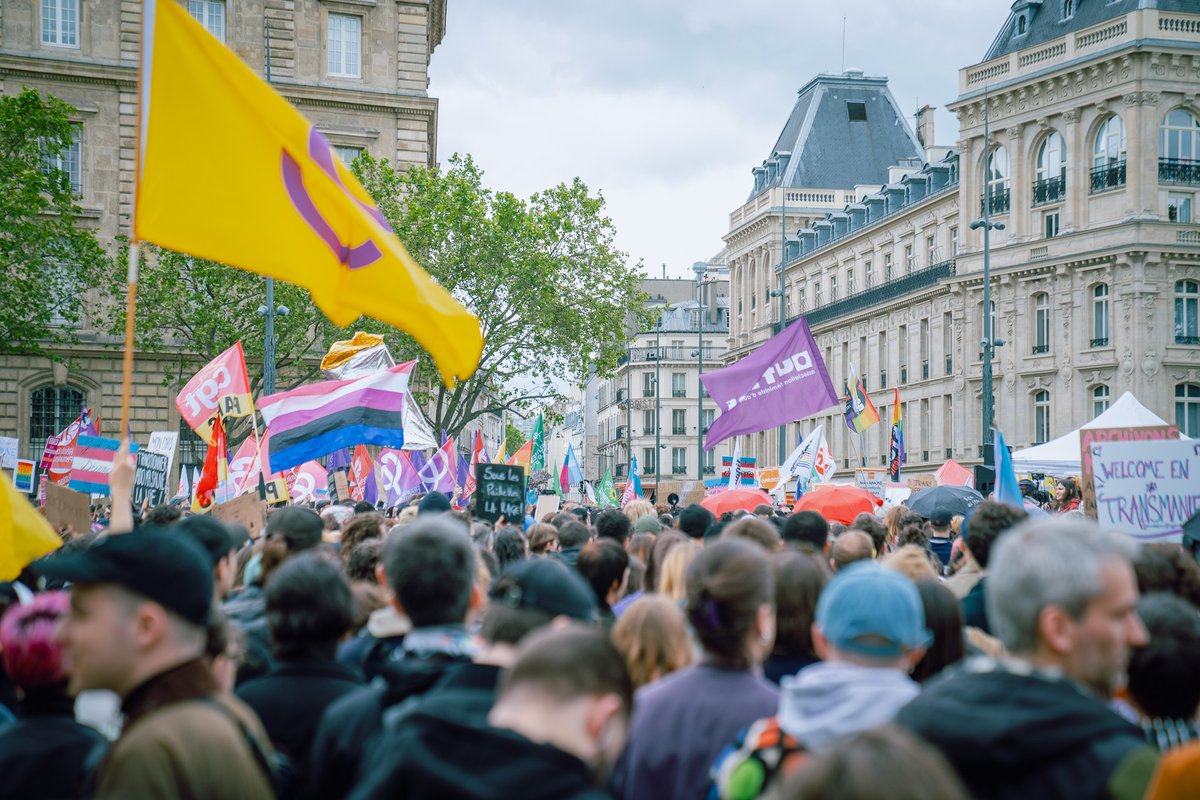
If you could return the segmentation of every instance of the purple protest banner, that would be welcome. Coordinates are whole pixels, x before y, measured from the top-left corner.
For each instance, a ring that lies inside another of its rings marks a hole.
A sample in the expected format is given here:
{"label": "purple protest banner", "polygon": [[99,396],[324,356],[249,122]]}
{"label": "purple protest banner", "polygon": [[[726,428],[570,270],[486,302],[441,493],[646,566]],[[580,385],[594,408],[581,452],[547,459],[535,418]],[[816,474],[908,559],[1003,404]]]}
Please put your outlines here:
{"label": "purple protest banner", "polygon": [[773,337],[743,359],[727,367],[703,374],[700,379],[722,412],[710,427],[705,440],[705,449],[711,449],[720,442],[733,436],[759,432],[839,406],[840,402],[805,319],[801,318]]}

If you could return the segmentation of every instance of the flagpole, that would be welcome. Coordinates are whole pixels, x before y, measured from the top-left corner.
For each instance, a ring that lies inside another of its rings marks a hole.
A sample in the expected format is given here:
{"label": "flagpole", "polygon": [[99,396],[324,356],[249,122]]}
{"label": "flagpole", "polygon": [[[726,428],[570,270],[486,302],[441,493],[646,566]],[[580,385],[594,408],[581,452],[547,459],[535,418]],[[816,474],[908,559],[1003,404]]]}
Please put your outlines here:
{"label": "flagpole", "polygon": [[139,248],[137,242],[131,238],[128,254],[127,277],[127,294],[122,396],[121,407],[121,424],[118,438],[129,438],[129,421],[134,358],[134,348]]}
{"label": "flagpole", "polygon": [[127,256],[127,291],[125,336],[123,366],[123,381],[121,405],[121,421],[118,439],[129,439],[129,423],[134,357],[137,289],[139,258],[139,243],[134,222],[137,214],[139,184],[141,171],[143,95],[145,77],[146,20],[154,18],[153,0],[144,0],[142,7],[142,29],[138,44],[137,93],[134,107],[136,123],[134,127],[134,177],[131,194],[129,249]]}

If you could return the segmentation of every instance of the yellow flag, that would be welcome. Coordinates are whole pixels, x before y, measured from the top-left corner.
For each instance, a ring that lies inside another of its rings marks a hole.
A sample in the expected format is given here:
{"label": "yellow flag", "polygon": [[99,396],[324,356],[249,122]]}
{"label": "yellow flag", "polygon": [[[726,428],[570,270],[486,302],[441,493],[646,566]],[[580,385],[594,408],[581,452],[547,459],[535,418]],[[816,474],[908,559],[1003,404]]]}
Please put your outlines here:
{"label": "yellow flag", "polygon": [[478,366],[483,344],[479,321],[415,263],[360,185],[316,128],[172,0],[144,0],[140,143],[133,225],[136,239],[304,286],[334,325],[347,326],[364,313],[410,333],[432,357],[446,385],[469,377]]}
{"label": "yellow flag", "polygon": [[15,579],[26,565],[58,548],[62,543],[61,539],[47,520],[20,494],[6,477],[0,477],[0,580],[8,581]]}
{"label": "yellow flag", "polygon": [[506,463],[514,465],[520,465],[524,467],[528,473],[532,456],[533,443],[531,439],[523,445],[507,459]]}

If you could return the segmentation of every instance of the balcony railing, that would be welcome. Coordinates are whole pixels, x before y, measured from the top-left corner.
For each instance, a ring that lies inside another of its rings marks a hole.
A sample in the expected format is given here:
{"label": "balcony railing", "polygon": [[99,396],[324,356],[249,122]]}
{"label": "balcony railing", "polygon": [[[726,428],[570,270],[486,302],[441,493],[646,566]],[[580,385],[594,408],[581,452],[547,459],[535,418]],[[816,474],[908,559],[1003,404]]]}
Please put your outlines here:
{"label": "balcony railing", "polygon": [[1126,185],[1126,160],[1119,161],[1112,161],[1105,165],[1094,167],[1090,173],[1090,193],[1097,193]]}
{"label": "balcony railing", "polygon": [[687,393],[686,389],[680,388],[673,388],[672,391],[672,398],[687,398]]}
{"label": "balcony railing", "polygon": [[991,214],[1004,214],[1008,212],[1010,208],[1011,193],[1008,188],[987,191],[981,196],[980,209],[981,214],[986,211]]}
{"label": "balcony railing", "polygon": [[1192,185],[1200,185],[1200,161],[1188,159],[1159,158],[1159,182]]}
{"label": "balcony railing", "polygon": [[1059,176],[1037,180],[1033,184],[1033,206],[1057,202],[1063,199],[1066,193],[1066,179],[1064,174]]}
{"label": "balcony railing", "polygon": [[1200,336],[1191,336],[1175,335],[1175,344],[1182,345],[1187,345],[1191,346],[1200,345]]}
{"label": "balcony railing", "polygon": [[686,465],[672,465],[672,475],[683,475],[687,473]]}
{"label": "balcony railing", "polygon": [[1099,337],[1097,338],[1092,338],[1090,341],[1090,347],[1094,348],[1105,347],[1109,345],[1109,337]]}
{"label": "balcony railing", "polygon": [[[954,275],[956,262],[949,260],[900,277],[811,310],[804,314],[810,326],[820,324],[826,321],[839,318],[884,302],[893,302],[898,298],[910,293],[932,286]],[[886,373],[881,373],[880,389],[886,387]]]}
{"label": "balcony railing", "polygon": [[715,465],[707,465],[703,467],[703,474],[708,475],[715,474]]}
{"label": "balcony railing", "polygon": [[[695,364],[697,360],[695,342],[690,345],[677,346],[643,347],[630,348],[629,359],[634,362],[651,362],[658,361],[681,362]],[[711,347],[706,345],[702,352],[704,362],[710,362],[721,359],[725,351],[725,347]]]}
{"label": "balcony railing", "polygon": [[655,426],[652,424],[644,426],[644,432],[643,430],[644,435],[655,435]]}
{"label": "balcony railing", "polygon": [[683,436],[687,435],[686,427],[672,427],[672,435],[677,436]]}
{"label": "balcony railing", "polygon": [[1048,353],[1050,349],[1048,344],[1041,344],[1032,346],[1032,354],[1036,355]]}

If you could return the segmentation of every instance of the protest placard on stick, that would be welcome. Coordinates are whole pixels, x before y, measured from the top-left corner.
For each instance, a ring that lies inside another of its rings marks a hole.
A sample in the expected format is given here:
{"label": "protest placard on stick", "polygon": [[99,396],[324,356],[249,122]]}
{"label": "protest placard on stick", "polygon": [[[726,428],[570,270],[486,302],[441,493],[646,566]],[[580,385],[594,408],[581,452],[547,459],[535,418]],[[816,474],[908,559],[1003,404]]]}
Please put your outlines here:
{"label": "protest placard on stick", "polygon": [[1200,510],[1200,441],[1175,439],[1154,441],[1116,441],[1093,443],[1091,450],[1098,518],[1101,525],[1124,531],[1144,542],[1181,542],[1184,523]]}
{"label": "protest placard on stick", "polygon": [[520,522],[524,521],[525,469],[518,465],[479,463],[476,467],[476,517],[493,522],[502,516],[509,520]]}
{"label": "protest placard on stick", "polygon": [[49,482],[45,484],[46,501],[44,510],[47,520],[58,529],[70,526],[78,535],[91,531],[90,497],[86,494]]}

